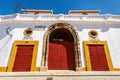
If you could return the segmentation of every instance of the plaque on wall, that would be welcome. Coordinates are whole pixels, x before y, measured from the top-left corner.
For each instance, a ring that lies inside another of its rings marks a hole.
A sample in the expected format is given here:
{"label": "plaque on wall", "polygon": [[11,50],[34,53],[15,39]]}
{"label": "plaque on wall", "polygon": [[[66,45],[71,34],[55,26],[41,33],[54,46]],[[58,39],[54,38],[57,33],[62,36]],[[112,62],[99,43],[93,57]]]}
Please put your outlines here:
{"label": "plaque on wall", "polygon": [[46,26],[40,25],[36,25],[38,26],[34,26],[34,30],[41,31],[45,31],[46,30]]}

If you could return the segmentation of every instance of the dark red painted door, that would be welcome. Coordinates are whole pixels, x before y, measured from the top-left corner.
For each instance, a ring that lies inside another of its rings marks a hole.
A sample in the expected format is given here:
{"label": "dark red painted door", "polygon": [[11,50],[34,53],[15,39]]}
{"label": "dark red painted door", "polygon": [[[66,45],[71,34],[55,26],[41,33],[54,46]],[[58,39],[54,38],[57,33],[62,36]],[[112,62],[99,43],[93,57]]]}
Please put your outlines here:
{"label": "dark red painted door", "polygon": [[95,71],[108,71],[109,70],[106,57],[104,47],[103,45],[89,45],[89,49],[91,62],[92,70]]}
{"label": "dark red painted door", "polygon": [[14,64],[13,66],[13,70],[11,71],[15,72],[28,71],[30,71],[31,67],[32,58],[33,52],[33,50],[34,46],[32,45],[18,45],[17,51]]}
{"label": "dark red painted door", "polygon": [[48,69],[51,70],[74,70],[75,68],[75,64],[74,51],[74,47],[72,42],[62,41],[63,42],[57,41],[53,41],[49,43],[49,47],[48,60]]}

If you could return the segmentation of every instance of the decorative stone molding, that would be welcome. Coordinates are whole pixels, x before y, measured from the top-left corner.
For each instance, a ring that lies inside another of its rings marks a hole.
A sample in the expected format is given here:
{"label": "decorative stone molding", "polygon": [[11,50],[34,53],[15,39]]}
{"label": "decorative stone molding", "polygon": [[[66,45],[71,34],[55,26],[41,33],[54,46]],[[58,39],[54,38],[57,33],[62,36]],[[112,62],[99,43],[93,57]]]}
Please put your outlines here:
{"label": "decorative stone molding", "polygon": [[60,28],[68,30],[72,35],[74,40],[74,46],[75,60],[75,65],[76,69],[75,67],[76,71],[82,70],[80,69],[82,65],[80,64],[82,64],[81,61],[80,47],[79,38],[77,31],[69,24],[65,23],[57,23],[52,25],[51,25],[45,33],[44,36],[44,37],[43,41],[44,39],[43,44],[42,59],[41,66],[43,66],[47,68],[48,66],[48,46],[50,34],[56,29],[59,29]]}
{"label": "decorative stone molding", "polygon": [[26,14],[21,14],[17,13],[17,14],[8,15],[4,16],[0,16],[0,21],[4,21],[19,20],[27,20],[31,21],[35,20],[48,21],[65,20],[63,21],[118,21],[116,22],[120,21],[120,16],[118,15],[113,15],[109,14],[108,16],[108,14],[104,15],[86,15],[88,16],[82,15],[66,15],[62,14],[56,15],[43,15],[45,14],[40,15]]}

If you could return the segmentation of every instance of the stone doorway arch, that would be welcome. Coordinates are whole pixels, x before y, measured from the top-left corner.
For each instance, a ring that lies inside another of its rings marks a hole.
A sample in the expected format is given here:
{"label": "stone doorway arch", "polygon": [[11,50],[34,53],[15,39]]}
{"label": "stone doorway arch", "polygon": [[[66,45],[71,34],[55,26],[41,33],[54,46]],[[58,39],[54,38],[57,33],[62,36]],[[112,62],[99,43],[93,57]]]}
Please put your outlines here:
{"label": "stone doorway arch", "polygon": [[81,63],[82,65],[81,60],[80,48],[79,37],[77,32],[70,24],[64,23],[57,23],[52,25],[51,25],[45,33],[44,35],[43,42],[43,43],[42,58],[40,70],[43,71],[49,70],[48,69],[48,46],[50,38],[50,35],[54,30],[62,28],[62,29],[66,29],[68,31],[72,34],[74,41],[73,39],[74,43],[74,47],[75,61],[75,69],[76,71],[80,71],[81,69],[81,65],[82,67]]}

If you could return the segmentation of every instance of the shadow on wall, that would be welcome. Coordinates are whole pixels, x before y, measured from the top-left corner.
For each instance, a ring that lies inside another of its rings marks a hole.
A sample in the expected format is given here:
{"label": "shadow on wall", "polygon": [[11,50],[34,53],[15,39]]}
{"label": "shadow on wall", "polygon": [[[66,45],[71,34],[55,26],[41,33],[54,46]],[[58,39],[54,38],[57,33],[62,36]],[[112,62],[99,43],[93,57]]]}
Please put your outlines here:
{"label": "shadow on wall", "polygon": [[[113,23],[115,22],[80,22],[79,24],[77,23],[68,23],[74,27],[76,27],[76,28],[78,31],[82,31],[84,29],[101,29],[101,32],[106,32],[111,28],[120,28],[119,24],[120,26],[120,23],[115,23],[117,22]],[[8,23],[0,24],[0,33],[1,31],[0,37],[0,41],[2,39],[7,35],[6,30],[9,26],[11,31],[16,28],[26,28],[31,27],[29,28],[34,28],[35,25],[43,25],[47,27],[48,27],[53,24],[55,23],[45,24],[47,23],[42,24],[44,23],[31,23],[27,22],[29,23],[25,22],[18,22],[14,23],[16,22],[10,23],[12,22]]]}
{"label": "shadow on wall", "polygon": [[78,29],[76,30],[82,31],[84,29],[100,29],[102,33],[103,32],[107,32],[110,28],[120,28],[119,24],[120,25],[119,23],[117,24],[112,23],[108,22],[83,22],[79,24],[72,24],[72,26],[74,26]]}
{"label": "shadow on wall", "polygon": [[10,33],[11,35],[13,31],[13,29],[18,28],[26,28],[30,27],[33,28],[34,26],[34,24],[28,23],[7,23],[5,24],[0,24],[0,32],[1,32],[0,36],[0,40],[4,38],[4,37],[8,35],[7,30],[9,27]]}
{"label": "shadow on wall", "polygon": [[[49,27],[51,25],[51,23],[48,23],[46,24],[46,22],[40,23],[40,22],[35,22],[35,23],[32,23],[32,22],[5,22],[5,23],[2,23],[0,24],[0,32],[2,33],[0,34],[0,40],[3,39],[7,35],[6,30],[7,28],[10,27],[10,30],[12,31],[13,29],[15,29],[15,28],[21,28],[22,29],[22,28],[31,28],[34,29],[35,26],[39,26],[39,25],[46,26],[46,27]],[[52,24],[53,24],[53,23]],[[12,32],[11,32],[12,33]]]}

